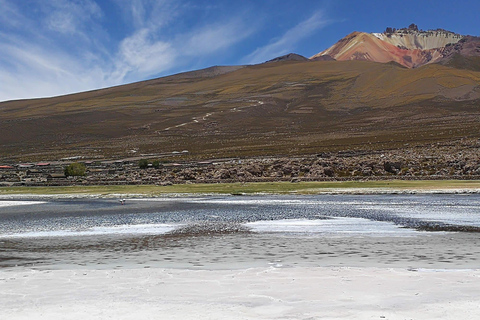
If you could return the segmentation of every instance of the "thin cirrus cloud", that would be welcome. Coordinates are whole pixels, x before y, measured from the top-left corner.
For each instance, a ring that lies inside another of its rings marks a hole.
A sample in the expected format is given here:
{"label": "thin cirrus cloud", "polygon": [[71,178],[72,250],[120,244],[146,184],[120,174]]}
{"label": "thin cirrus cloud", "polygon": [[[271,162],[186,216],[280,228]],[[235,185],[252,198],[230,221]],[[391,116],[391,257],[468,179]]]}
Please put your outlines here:
{"label": "thin cirrus cloud", "polygon": [[147,77],[150,75],[167,70],[173,66],[177,55],[175,50],[171,43],[152,39],[151,32],[147,29],[141,29],[133,35],[124,39],[120,44],[118,56],[116,60],[116,66],[113,74],[116,75],[117,81],[121,82],[129,77]]}
{"label": "thin cirrus cloud", "polygon": [[132,25],[136,30],[147,28],[152,30],[157,29],[170,23],[182,15],[181,1],[165,0],[114,0],[123,12],[126,22]]}
{"label": "thin cirrus cloud", "polygon": [[184,12],[188,7],[179,5],[179,1],[125,0],[114,0],[123,13],[123,24],[130,27],[130,32],[124,34],[120,40],[114,40],[113,31],[105,30],[103,23],[106,15],[94,0],[56,0],[28,9],[40,12],[40,16],[33,19],[15,0],[0,0],[0,4],[4,5],[0,16],[7,18],[0,22],[0,35],[5,42],[0,48],[0,101],[25,98],[52,96],[111,86],[144,79],[170,72],[186,70],[200,59],[213,56],[220,51],[232,46],[245,39],[254,30],[243,23],[241,17],[233,17],[227,21],[213,21],[189,28],[175,30],[174,19],[181,19]]}
{"label": "thin cirrus cloud", "polygon": [[189,33],[179,38],[179,43],[181,44],[182,50],[186,55],[193,56],[200,54],[210,54],[231,46],[245,39],[255,32],[255,27],[251,25],[250,26],[243,22],[238,18],[205,26],[204,27]]}
{"label": "thin cirrus cloud", "polygon": [[6,0],[0,0],[0,19],[6,27],[14,27],[18,26],[21,22],[21,14],[16,10],[15,6],[10,3]]}
{"label": "thin cirrus cloud", "polygon": [[29,6],[15,0],[0,0],[0,101],[28,98],[53,96],[107,87],[224,63],[233,64],[262,62],[289,50],[293,50],[300,41],[329,23],[321,11],[285,32],[282,36],[242,58],[249,49],[248,39],[259,34],[265,26],[256,16],[250,7],[227,15],[225,10],[229,5],[222,2],[215,2],[215,6],[204,6],[181,0],[58,0],[30,2]]}
{"label": "thin cirrus cloud", "polygon": [[[115,78],[119,80],[133,81],[154,75],[165,71],[189,69],[189,65],[193,67],[198,59],[214,55],[242,41],[254,32],[254,28],[245,24],[240,18],[233,18],[226,21],[214,22],[189,30],[172,34],[166,37],[162,37],[162,30],[161,23],[155,22],[150,22],[148,17],[144,17],[143,28],[122,40],[116,57]],[[138,9],[135,14],[137,20],[139,13],[145,11]]]}
{"label": "thin cirrus cloud", "polygon": [[51,96],[71,92],[74,90],[80,91],[92,89],[91,84],[93,83],[100,87],[103,83],[98,80],[103,78],[102,71],[92,67],[84,70],[84,64],[61,51],[57,50],[53,50],[38,45],[17,40],[16,42],[3,45],[0,50],[2,57],[6,59],[10,62],[8,66],[0,65],[0,81],[1,85],[0,94],[5,95],[6,100],[11,97],[36,97]]}
{"label": "thin cirrus cloud", "polygon": [[280,37],[272,41],[266,45],[257,49],[243,59],[244,63],[251,64],[261,63],[271,59],[291,52],[299,42],[310,36],[315,32],[333,22],[326,17],[323,11],[317,11],[307,19],[299,23],[295,26],[287,31]]}
{"label": "thin cirrus cloud", "polygon": [[42,9],[45,11],[46,16],[44,20],[46,26],[53,31],[65,34],[74,35],[83,32],[83,29],[88,25],[95,25],[97,19],[101,18],[102,12],[99,6],[94,1],[88,0],[82,0],[77,2],[73,2],[68,0],[56,0],[47,2]]}

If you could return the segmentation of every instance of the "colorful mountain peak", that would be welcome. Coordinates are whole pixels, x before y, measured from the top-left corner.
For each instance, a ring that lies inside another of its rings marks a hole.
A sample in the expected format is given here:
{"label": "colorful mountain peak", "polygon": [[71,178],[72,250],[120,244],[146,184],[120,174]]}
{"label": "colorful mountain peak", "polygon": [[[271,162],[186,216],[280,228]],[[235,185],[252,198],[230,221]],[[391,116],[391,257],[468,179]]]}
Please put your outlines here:
{"label": "colorful mountain peak", "polygon": [[[426,31],[419,29],[417,25],[412,24],[407,28],[397,29],[389,27],[382,33],[353,32],[345,37],[329,48],[311,57],[312,60],[319,60],[323,56],[329,56],[333,59],[342,61],[349,60],[362,60],[385,63],[388,62],[396,62],[408,68],[413,68],[432,63],[441,63],[445,60],[449,60],[453,54],[462,54],[463,47],[471,47],[466,45],[456,46],[460,43],[471,42],[480,42],[479,37],[468,37],[442,29],[428,30]],[[479,56],[480,52],[473,52],[473,56]],[[472,56],[472,50],[467,51]]]}

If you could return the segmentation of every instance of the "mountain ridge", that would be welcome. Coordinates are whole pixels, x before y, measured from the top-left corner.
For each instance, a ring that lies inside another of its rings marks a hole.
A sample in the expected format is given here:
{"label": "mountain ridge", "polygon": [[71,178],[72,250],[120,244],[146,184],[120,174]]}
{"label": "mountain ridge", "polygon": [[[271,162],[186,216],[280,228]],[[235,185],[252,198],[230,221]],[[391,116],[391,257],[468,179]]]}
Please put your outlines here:
{"label": "mountain ridge", "polygon": [[434,64],[415,69],[408,69],[393,63],[380,64],[367,61],[283,61],[243,67],[233,70],[229,67],[193,73],[182,74],[101,90],[53,98],[0,103],[0,141],[3,159],[56,159],[81,155],[93,158],[115,158],[132,156],[131,149],[140,154],[189,150],[188,157],[203,159],[232,156],[239,157],[319,153],[335,150],[399,148],[406,143],[412,144],[439,141],[445,139],[477,136],[480,129],[478,122],[478,106],[480,102],[480,73]]}
{"label": "mountain ridge", "polygon": [[[345,150],[384,150],[449,141],[480,138],[479,109],[480,97],[480,41],[478,37],[457,35],[444,30],[422,32],[415,26],[405,30],[389,30],[385,33],[410,35],[408,39],[384,41],[373,34],[354,32],[328,49],[329,53],[308,59],[297,54],[288,54],[258,65],[240,66],[217,66],[109,88],[50,98],[0,102],[0,141],[2,161],[45,160],[83,156],[94,159],[127,157],[139,154],[170,153],[187,150],[183,156],[198,159],[225,157],[239,157],[312,154]],[[447,35],[446,40],[417,39],[424,32],[426,37]],[[358,59],[333,59],[338,54],[353,55]],[[459,40],[440,48],[420,49],[447,43],[450,39]],[[443,56],[438,61],[435,54]]]}
{"label": "mountain ridge", "polygon": [[446,64],[454,54],[458,54],[468,57],[472,56],[476,57],[480,56],[480,37],[466,36],[442,29],[428,30],[419,30],[415,24],[411,24],[408,28],[399,29],[387,28],[385,32],[381,33],[377,33],[353,32],[341,39],[331,47],[309,58],[314,60],[324,56],[328,56],[336,60],[344,61],[347,60],[363,60],[384,63],[392,61],[396,62],[408,68],[415,68],[432,63],[437,63]]}

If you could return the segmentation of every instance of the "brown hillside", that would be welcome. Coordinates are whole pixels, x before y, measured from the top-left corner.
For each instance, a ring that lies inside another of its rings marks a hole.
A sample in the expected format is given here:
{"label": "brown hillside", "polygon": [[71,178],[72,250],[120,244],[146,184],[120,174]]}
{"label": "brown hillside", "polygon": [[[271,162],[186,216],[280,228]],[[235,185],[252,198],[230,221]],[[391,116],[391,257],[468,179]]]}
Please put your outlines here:
{"label": "brown hillside", "polygon": [[244,67],[219,67],[117,87],[55,98],[5,102],[0,104],[0,142],[3,160],[53,159],[80,155],[97,158],[108,157],[123,157],[142,154],[188,150],[190,157],[199,159],[215,157],[308,154],[337,150],[401,148],[406,144],[413,145],[458,138],[480,136],[480,72],[462,70],[440,65],[429,65],[416,69],[406,69],[394,64],[384,64],[361,61],[287,61]]}

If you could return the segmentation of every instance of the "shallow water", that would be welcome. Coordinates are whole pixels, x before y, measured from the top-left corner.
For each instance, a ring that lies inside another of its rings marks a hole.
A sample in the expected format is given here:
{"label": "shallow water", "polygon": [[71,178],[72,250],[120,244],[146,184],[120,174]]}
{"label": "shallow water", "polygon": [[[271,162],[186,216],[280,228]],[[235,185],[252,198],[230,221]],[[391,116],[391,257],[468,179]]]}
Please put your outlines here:
{"label": "shallow water", "polygon": [[84,268],[133,268],[154,267],[222,269],[272,265],[279,267],[302,266],[379,266],[422,268],[478,268],[480,255],[480,195],[321,195],[317,196],[225,196],[148,199],[128,199],[125,205],[116,200],[53,200],[25,205],[0,205],[0,268],[23,267],[45,269]]}

